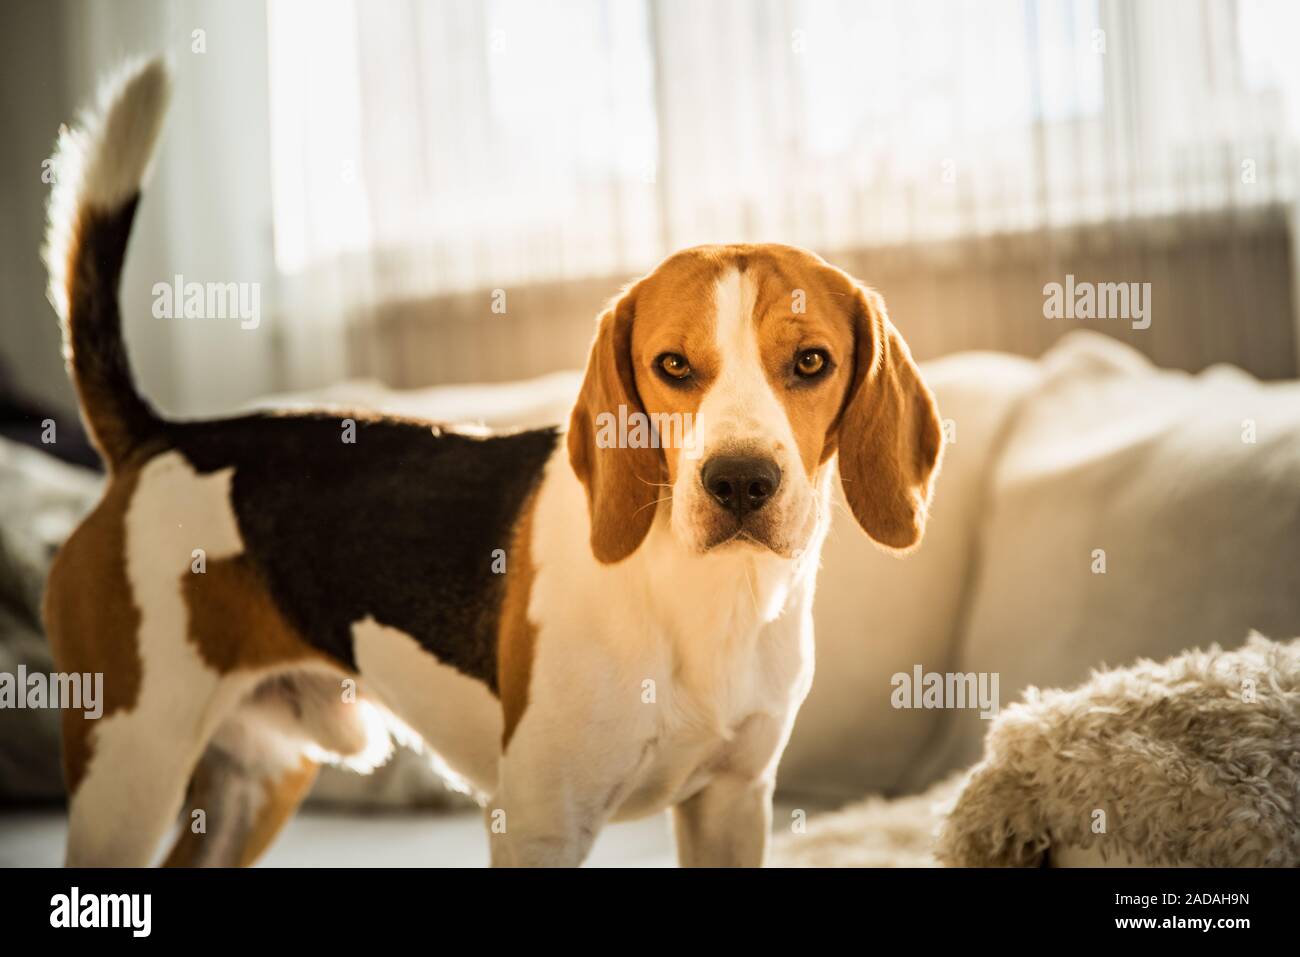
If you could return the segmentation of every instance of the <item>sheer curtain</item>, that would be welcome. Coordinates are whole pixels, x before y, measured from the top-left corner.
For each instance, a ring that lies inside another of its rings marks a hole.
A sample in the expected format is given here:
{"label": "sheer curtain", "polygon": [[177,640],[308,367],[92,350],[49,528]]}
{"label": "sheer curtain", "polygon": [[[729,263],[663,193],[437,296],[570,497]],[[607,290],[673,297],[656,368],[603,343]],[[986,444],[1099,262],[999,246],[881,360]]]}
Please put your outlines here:
{"label": "sheer curtain", "polygon": [[707,241],[776,240],[811,246],[824,254],[1178,214],[1290,204],[1295,195],[1300,88],[1292,49],[1300,11],[1288,2],[1064,0],[580,0],[541,4],[520,0],[271,1],[269,34],[276,256],[292,314],[303,317],[317,348],[331,330],[364,323],[378,301],[639,273],[672,249]]}

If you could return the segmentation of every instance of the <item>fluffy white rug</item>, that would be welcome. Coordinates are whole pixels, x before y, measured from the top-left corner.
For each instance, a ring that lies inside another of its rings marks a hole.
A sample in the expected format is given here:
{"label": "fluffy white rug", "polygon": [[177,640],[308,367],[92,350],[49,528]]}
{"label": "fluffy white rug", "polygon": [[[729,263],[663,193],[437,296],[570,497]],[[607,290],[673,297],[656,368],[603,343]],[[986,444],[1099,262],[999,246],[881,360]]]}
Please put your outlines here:
{"label": "fluffy white rug", "polygon": [[1281,644],[1253,634],[1245,646],[1234,651],[1190,651],[1161,663],[1142,660],[1128,668],[1099,672],[1070,692],[1028,690],[1025,701],[1006,709],[988,730],[983,760],[975,767],[942,830],[935,854],[943,864],[970,866],[1035,866],[1056,857],[1060,850],[1086,849],[1106,862],[1209,867],[1300,866],[1300,639]]}
{"label": "fluffy white rug", "polygon": [[875,795],[836,812],[815,817],[808,822],[806,832],[783,835],[774,843],[770,859],[771,867],[938,867],[934,854],[935,838],[947,809],[952,803],[966,775],[958,773],[940,782],[921,794],[891,799]]}
{"label": "fluffy white rug", "polygon": [[988,730],[983,760],[968,773],[951,776],[919,795],[893,799],[874,797],[809,822],[806,832],[782,836],[774,845],[771,862],[777,866],[1037,866],[1048,864],[1231,866],[1300,866],[1300,639],[1278,644],[1255,635],[1236,651],[1190,651],[1161,663],[1142,660],[1127,668],[1100,671],[1072,691],[1028,689],[1023,701],[1005,709]]}

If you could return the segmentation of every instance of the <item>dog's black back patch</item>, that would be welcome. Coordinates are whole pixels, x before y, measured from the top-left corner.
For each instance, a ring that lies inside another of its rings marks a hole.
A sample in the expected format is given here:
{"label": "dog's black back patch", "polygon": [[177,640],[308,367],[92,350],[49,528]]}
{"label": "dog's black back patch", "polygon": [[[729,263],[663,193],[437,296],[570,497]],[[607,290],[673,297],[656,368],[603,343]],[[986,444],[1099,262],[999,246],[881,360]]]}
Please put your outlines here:
{"label": "dog's black back patch", "polygon": [[557,443],[557,429],[544,429],[487,437],[461,435],[421,421],[355,416],[355,442],[345,442],[344,413],[265,413],[220,421],[168,424],[168,440],[202,473],[233,467],[232,500],[247,554],[266,581],[281,610],[311,644],[355,669],[351,625],[368,617],[409,634],[441,661],[497,690],[497,623],[505,581],[499,558],[508,551],[515,520]]}

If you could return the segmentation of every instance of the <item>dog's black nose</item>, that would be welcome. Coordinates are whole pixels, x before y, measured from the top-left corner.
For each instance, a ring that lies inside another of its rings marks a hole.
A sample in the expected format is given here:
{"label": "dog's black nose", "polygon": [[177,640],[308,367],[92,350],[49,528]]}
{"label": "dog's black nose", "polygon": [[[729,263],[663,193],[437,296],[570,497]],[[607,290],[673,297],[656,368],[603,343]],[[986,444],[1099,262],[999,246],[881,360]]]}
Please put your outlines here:
{"label": "dog's black nose", "polygon": [[705,463],[701,473],[702,483],[711,496],[724,508],[742,518],[748,513],[760,510],[778,489],[782,474],[777,465],[769,459],[745,456],[716,456]]}

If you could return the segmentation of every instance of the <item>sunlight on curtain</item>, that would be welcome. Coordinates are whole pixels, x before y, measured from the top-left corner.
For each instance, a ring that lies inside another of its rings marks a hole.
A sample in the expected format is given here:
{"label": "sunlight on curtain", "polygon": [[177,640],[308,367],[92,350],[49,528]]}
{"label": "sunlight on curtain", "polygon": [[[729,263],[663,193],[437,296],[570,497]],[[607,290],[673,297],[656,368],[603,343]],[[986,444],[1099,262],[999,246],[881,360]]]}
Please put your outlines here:
{"label": "sunlight on curtain", "polygon": [[361,3],[271,3],[272,96],[275,101],[276,243],[278,265],[287,272],[362,251],[372,256],[375,281],[408,292],[612,272],[656,254],[654,167],[657,148],[647,18],[641,3],[578,2],[552,6],[519,0]]}
{"label": "sunlight on curtain", "polygon": [[545,4],[514,0],[446,0],[438,3],[271,0],[270,37],[276,255],[286,276],[331,275],[328,288],[338,300],[364,299],[374,288],[394,297],[637,272],[674,248],[705,241],[776,240],[813,246],[822,252],[1274,203],[1294,199],[1300,91],[1293,49],[1300,5],[1283,2],[1064,0],[717,0],[577,0]]}

